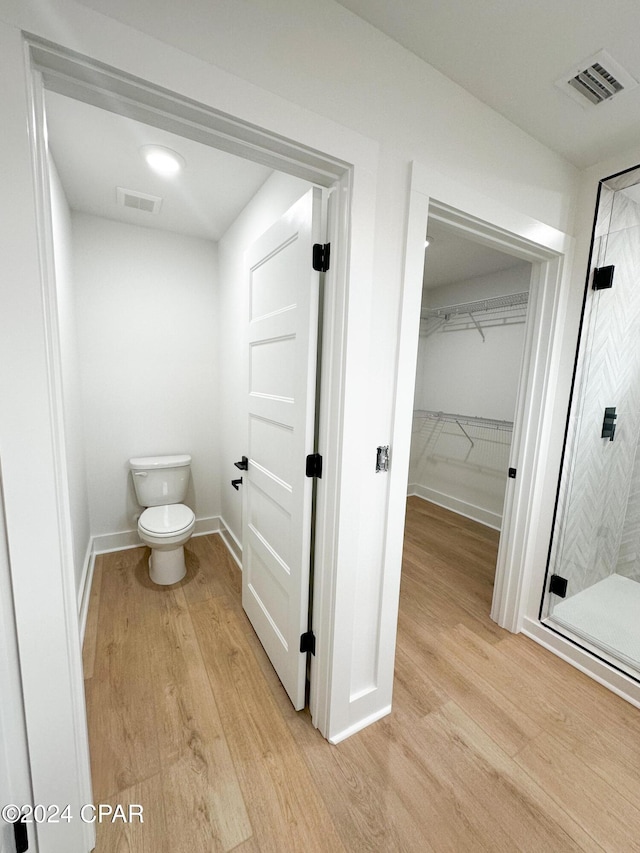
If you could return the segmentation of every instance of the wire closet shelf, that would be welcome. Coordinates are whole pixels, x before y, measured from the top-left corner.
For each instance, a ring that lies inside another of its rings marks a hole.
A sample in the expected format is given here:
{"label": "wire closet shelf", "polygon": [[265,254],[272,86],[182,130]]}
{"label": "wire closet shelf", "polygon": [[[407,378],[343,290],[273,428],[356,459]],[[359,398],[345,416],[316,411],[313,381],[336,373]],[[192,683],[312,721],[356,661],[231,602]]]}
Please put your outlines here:
{"label": "wire closet shelf", "polygon": [[421,313],[421,334],[427,337],[437,331],[456,331],[475,328],[485,341],[483,329],[491,326],[512,324],[525,322],[529,293],[525,291],[512,294],[429,309],[424,309]]}
{"label": "wire closet shelf", "polygon": [[451,413],[446,413],[441,411],[423,410],[414,410],[414,421],[425,423],[429,422],[442,423],[453,423],[457,425],[460,430],[468,440],[473,448],[475,443],[469,432],[474,430],[466,430],[464,426],[472,428],[474,427],[511,433],[513,429],[513,422],[511,421]]}

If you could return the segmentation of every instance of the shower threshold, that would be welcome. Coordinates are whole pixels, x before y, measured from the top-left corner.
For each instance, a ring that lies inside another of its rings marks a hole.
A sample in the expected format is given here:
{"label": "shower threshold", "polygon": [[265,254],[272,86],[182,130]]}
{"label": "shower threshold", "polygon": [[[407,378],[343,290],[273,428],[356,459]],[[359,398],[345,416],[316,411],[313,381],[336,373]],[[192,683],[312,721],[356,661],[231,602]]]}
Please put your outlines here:
{"label": "shower threshold", "polygon": [[571,632],[575,636],[586,641],[629,667],[637,679],[640,668],[640,583],[618,574],[614,574],[556,605],[546,622]]}

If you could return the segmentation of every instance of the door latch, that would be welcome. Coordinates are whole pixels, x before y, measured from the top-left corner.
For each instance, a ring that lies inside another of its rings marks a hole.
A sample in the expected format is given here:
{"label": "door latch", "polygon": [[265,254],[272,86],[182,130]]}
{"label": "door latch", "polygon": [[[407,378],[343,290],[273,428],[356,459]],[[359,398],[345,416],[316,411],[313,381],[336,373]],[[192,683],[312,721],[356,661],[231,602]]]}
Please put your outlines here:
{"label": "door latch", "polygon": [[239,486],[243,483],[243,478],[241,477],[242,478],[232,480],[231,483],[235,490],[239,490]]}
{"label": "door latch", "polygon": [[389,469],[389,445],[385,446],[378,446],[376,456],[376,472],[387,472]]}
{"label": "door latch", "polygon": [[242,456],[240,461],[234,462],[234,466],[241,470],[248,470],[248,459],[246,456]]}

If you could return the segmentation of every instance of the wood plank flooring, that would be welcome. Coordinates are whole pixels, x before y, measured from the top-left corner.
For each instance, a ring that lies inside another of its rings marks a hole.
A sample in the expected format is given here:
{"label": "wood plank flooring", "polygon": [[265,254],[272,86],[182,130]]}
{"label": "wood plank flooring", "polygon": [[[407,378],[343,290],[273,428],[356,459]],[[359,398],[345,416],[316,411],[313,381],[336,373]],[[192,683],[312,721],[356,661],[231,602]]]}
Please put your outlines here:
{"label": "wood plank flooring", "polygon": [[328,744],[312,726],[308,714],[292,708],[242,610],[240,602],[240,574],[219,536],[194,537],[187,547],[187,578],[170,588],[157,588],[148,578],[144,548],[101,556],[97,560],[84,648],[87,704],[95,802],[144,806],[144,824],[98,824],[97,853],[211,853],[234,850],[238,853],[313,853],[491,851],[640,851],[640,712],[526,638],[502,631],[489,618],[498,534],[417,498],[408,501],[397,652],[393,714],[335,747]]}

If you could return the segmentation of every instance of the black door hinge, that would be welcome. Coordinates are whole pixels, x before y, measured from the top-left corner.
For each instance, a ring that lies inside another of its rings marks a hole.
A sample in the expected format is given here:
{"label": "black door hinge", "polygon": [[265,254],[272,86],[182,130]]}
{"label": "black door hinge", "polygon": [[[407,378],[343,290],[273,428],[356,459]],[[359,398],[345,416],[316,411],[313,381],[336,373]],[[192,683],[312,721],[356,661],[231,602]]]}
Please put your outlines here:
{"label": "black door hinge", "polygon": [[517,473],[517,469],[512,467],[511,466],[508,470],[508,477],[514,479],[516,478]]}
{"label": "black door hinge", "polygon": [[320,478],[322,477],[322,456],[317,453],[306,456],[306,476],[311,478],[315,477]]}
{"label": "black door hinge", "polygon": [[313,269],[320,272],[325,272],[329,270],[330,260],[330,244],[321,244],[317,243],[313,245]]}
{"label": "black door hinge", "polygon": [[615,269],[614,265],[610,265],[594,269],[593,282],[592,286],[594,290],[600,290],[612,288],[613,284],[613,278]]}
{"label": "black door hinge", "polygon": [[549,586],[549,592],[557,595],[562,598],[566,598],[567,584],[567,579],[556,574],[552,574],[550,579]]}
{"label": "black door hinge", "polygon": [[316,642],[314,632],[310,630],[300,635],[300,653],[306,653],[310,652],[311,654],[315,655]]}
{"label": "black door hinge", "polygon": [[24,820],[26,815],[22,814],[13,824],[16,853],[26,853],[29,846],[27,826]]}

